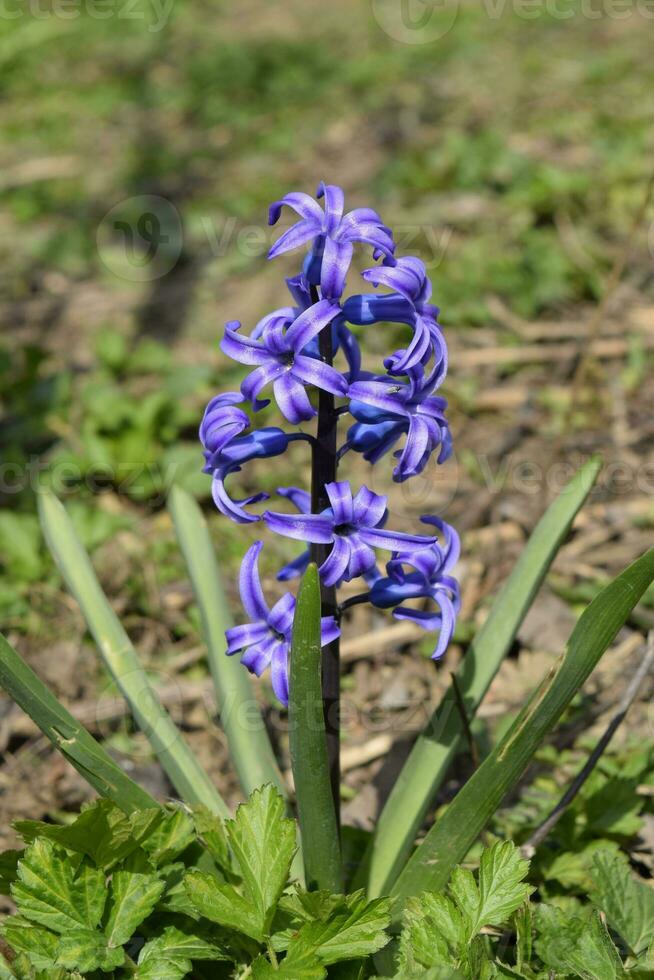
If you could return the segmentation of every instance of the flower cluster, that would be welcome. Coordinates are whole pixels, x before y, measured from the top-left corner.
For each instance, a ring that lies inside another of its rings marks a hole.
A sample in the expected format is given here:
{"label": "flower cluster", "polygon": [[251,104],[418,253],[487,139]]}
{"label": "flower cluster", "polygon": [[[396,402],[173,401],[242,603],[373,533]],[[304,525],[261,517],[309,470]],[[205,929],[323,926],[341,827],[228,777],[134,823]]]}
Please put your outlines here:
{"label": "flower cluster", "polygon": [[[291,441],[307,441],[314,456],[322,450],[317,438],[299,428],[317,415],[315,392],[329,394],[334,414],[353,418],[335,457],[338,461],[350,450],[374,464],[395,446],[393,479],[400,483],[422,472],[432,457],[444,463],[452,449],[445,399],[436,393],[447,373],[447,347],[437,319],[439,309],[430,303],[431,284],[420,258],[396,257],[392,233],[373,209],[361,208],[345,213],[342,189],[320,183],[316,201],[305,193],[292,192],[270,206],[269,222],[275,225],[284,206],[294,209],[299,219],[272,245],[269,258],[308,245],[300,275],[286,280],[293,303],[267,315],[247,335],[236,320],[227,322],[221,348],[228,357],[250,368],[238,391],[218,395],[208,404],[200,429],[207,473],[211,474],[213,498],[218,509],[236,523],[264,522],[271,531],[309,546],[277,575],[284,582],[301,574],[309,562],[311,548],[319,547],[324,557],[318,568],[324,588],[332,589],[361,576],[366,590],[353,601],[368,601],[378,608],[393,608],[396,619],[409,619],[438,635],[433,657],[441,657],[451,639],[459,603],[459,586],[451,572],[460,551],[455,531],[437,517],[424,516],[429,533],[415,534],[387,529],[387,499],[362,485],[355,493],[348,482],[334,478],[310,492],[292,487],[279,487],[277,493],[295,512],[270,508],[258,513],[251,506],[270,497],[261,491],[238,501],[226,490],[226,479],[250,460],[283,455]],[[289,592],[269,609],[262,592],[258,567],[262,541],[249,548],[239,573],[241,597],[250,622],[227,630],[227,654],[240,653],[245,666],[258,675],[270,666],[273,688],[282,704],[288,701],[288,659],[295,600]],[[354,326],[366,329],[378,324],[404,324],[407,328],[407,346],[390,353],[376,373],[364,370]],[[374,291],[343,297],[355,243],[370,246],[377,265],[361,274]],[[283,418],[295,428],[291,432],[278,427],[253,428],[257,413],[270,404],[269,390]],[[339,637],[339,606],[335,615],[322,617],[322,641],[325,646]],[[378,550],[389,553],[384,575],[378,565]],[[328,505],[313,513],[311,502],[321,496]],[[436,610],[423,609],[425,600],[431,600]]]}

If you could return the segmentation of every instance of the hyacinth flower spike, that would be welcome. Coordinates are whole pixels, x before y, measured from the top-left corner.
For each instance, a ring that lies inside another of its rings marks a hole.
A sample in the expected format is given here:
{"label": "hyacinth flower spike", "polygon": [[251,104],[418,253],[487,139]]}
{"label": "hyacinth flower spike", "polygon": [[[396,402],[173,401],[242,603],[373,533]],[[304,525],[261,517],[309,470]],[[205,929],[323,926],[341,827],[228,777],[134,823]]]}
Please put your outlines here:
{"label": "hyacinth flower spike", "polygon": [[[337,810],[339,797],[339,622],[349,606],[363,601],[392,610],[397,618],[410,618],[438,634],[435,655],[440,657],[451,637],[459,602],[458,585],[451,572],[459,547],[453,531],[436,519],[424,518],[433,534],[417,534],[387,529],[387,499],[363,486],[354,494],[348,482],[337,478],[337,466],[352,449],[374,464],[395,445],[395,481],[409,480],[424,470],[432,456],[443,462],[452,451],[445,400],[436,393],[447,372],[447,351],[423,262],[412,256],[396,259],[392,233],[373,209],[361,208],[345,213],[342,189],[330,184],[319,184],[318,201],[299,191],[285,195],[270,207],[269,222],[275,225],[285,205],[294,210],[300,219],[279,238],[269,252],[271,259],[303,246],[307,250],[297,274],[285,279],[293,301],[262,318],[248,336],[237,321],[227,322],[221,348],[228,357],[252,369],[237,391],[212,398],[200,428],[206,471],[211,474],[213,499],[221,512],[237,523],[264,521],[270,531],[308,546],[278,573],[278,580],[289,581],[304,573],[310,560],[320,568],[322,609],[322,685],[332,789]],[[263,597],[257,566],[261,542],[249,548],[241,569],[241,596],[250,622],[227,630],[228,654],[240,653],[244,665],[256,675],[270,669],[273,687],[282,704],[288,701],[288,661],[295,600],[289,592],[269,608]],[[257,514],[255,506],[270,497],[263,490],[239,500],[228,495],[224,482],[250,460],[280,457],[294,440],[305,440],[311,451],[311,488],[280,488],[277,495],[297,509],[293,514],[274,507]],[[383,362],[386,373],[364,373],[359,345],[348,324],[368,326],[390,322],[407,324],[413,331],[406,349],[388,353]],[[343,297],[355,243],[371,246],[374,260],[383,263],[365,272],[363,279],[376,287],[374,293]],[[269,386],[284,423],[255,428],[256,414],[271,402],[260,397]],[[368,591],[340,602],[336,587],[360,576]],[[355,420],[339,445],[339,425],[347,413]],[[377,550],[391,552],[383,575],[377,567]],[[412,608],[415,600],[435,601],[435,612]],[[344,371],[334,363],[340,351],[345,357]],[[317,417],[314,431],[299,428]]]}
{"label": "hyacinth flower spike", "polygon": [[[228,656],[241,652],[241,661],[251,672],[259,676],[270,666],[273,690],[282,704],[288,705],[288,663],[295,606],[295,597],[288,593],[281,598],[270,609],[265,600],[259,575],[258,560],[263,546],[263,542],[257,542],[248,549],[241,566],[239,581],[240,594],[244,609],[250,618],[249,623],[229,628],[226,632]],[[321,642],[324,646],[339,637],[339,627],[333,617],[323,617],[321,621]]]}

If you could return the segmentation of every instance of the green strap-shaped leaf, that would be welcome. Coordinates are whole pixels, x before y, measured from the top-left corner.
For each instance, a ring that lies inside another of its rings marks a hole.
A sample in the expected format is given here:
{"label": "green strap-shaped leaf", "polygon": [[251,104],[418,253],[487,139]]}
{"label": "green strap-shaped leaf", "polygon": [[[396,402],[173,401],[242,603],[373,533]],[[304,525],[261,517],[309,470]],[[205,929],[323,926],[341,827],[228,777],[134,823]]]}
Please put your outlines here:
{"label": "green strap-shaped leaf", "polygon": [[320,589],[317,567],[312,563],[304,575],[299,592],[293,628],[290,664],[289,729],[291,761],[294,777],[307,887],[342,892],[342,866],[336,813],[330,782],[321,685],[321,612]]}
{"label": "green strap-shaped leaf", "polygon": [[278,769],[268,734],[247,671],[239,662],[238,658],[226,656],[225,630],[232,624],[211,539],[201,509],[193,498],[180,487],[174,486],[170,492],[169,505],[179,543],[185,559],[201,615],[203,629],[221,722],[229,744],[230,755],[245,794],[249,794],[266,783],[273,783],[285,797],[287,790]]}
{"label": "green strap-shaped leaf", "polygon": [[580,618],[572,634],[560,666],[546,677],[504,737],[464,786],[412,856],[393,888],[396,912],[408,897],[430,890],[443,889],[454,868],[463,858],[506,794],[516,783],[535,752],[594,668],[654,578],[654,549],[651,549],[602,590]]}
{"label": "green strap-shaped leaf", "polygon": [[100,795],[111,800],[126,813],[160,807],[155,799],[130,779],[104,749],[63,706],[5,639],[0,633],[0,684],[12,698],[26,713],[67,760]]}
{"label": "green strap-shaped leaf", "polygon": [[[534,530],[526,547],[457,671],[457,681],[469,718],[473,716],[497,672],[561,544],[568,533],[574,518],[591,490],[601,467],[601,459],[593,458],[579,471],[549,508]],[[465,734],[454,686],[451,686],[418,739],[384,806],[354,885],[367,888],[370,897],[386,894],[405,863],[431,803],[463,741]]]}
{"label": "green strap-shaped leaf", "polygon": [[158,698],[125,631],[102,591],[90,561],[62,504],[52,493],[43,491],[39,497],[39,511],[46,540],[67,585],[79,604],[105,664],[129,705],[136,721],[147,737],[176,790],[189,804],[203,803],[216,812],[227,815],[227,806]]}

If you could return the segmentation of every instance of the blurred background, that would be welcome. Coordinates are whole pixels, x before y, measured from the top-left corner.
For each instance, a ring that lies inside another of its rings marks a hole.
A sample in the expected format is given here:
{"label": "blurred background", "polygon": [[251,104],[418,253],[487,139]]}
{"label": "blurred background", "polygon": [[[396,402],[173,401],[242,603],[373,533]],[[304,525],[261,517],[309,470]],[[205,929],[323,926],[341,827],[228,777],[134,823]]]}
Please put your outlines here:
{"label": "blurred background", "polygon": [[[445,384],[455,442],[455,459],[400,488],[391,485],[389,460],[372,475],[361,461],[348,462],[347,475],[389,494],[395,525],[407,527],[428,509],[455,523],[463,535],[463,608],[455,643],[440,668],[431,664],[426,638],[360,608],[346,628],[345,816],[367,826],[408,745],[550,498],[592,451],[605,455],[601,479],[486,703],[479,733],[505,722],[561,650],[580,609],[603,583],[654,541],[654,402],[651,369],[654,347],[654,125],[653,6],[645,0],[366,0],[356,3],[177,0],[0,0],[0,627],[47,682],[139,779],[161,796],[171,790],[114,696],[73,602],[63,590],[42,541],[34,506],[39,487],[50,484],[65,499],[107,590],[176,719],[227,795],[237,793],[213,707],[194,605],[165,507],[166,490],[174,480],[192,490],[206,507],[236,617],[240,614],[235,582],[240,556],[258,531],[235,526],[212,511],[196,430],[210,395],[237,385],[243,373],[217,350],[225,319],[240,319],[248,330],[267,312],[287,302],[283,277],[298,270],[296,254],[268,263],[265,252],[279,231],[266,225],[267,204],[293,188],[313,193],[320,178],[344,186],[349,207],[369,205],[395,229],[399,253],[420,255],[428,267],[450,350],[451,371]],[[43,743],[19,710],[0,700],[0,821],[7,841],[14,816],[55,816],[80,805],[88,790]],[[599,670],[571,720],[569,739],[600,719],[639,656],[643,630],[654,624],[654,595],[620,637],[620,652]],[[302,452],[243,472],[242,489],[301,482],[309,469]],[[269,538],[265,585],[275,592],[274,570],[295,552],[291,542]],[[258,687],[284,758],[284,723],[265,680]],[[387,348],[392,334],[369,331],[362,340],[374,366]],[[632,732],[652,736],[647,708],[633,714]],[[357,269],[371,264],[361,249]]]}

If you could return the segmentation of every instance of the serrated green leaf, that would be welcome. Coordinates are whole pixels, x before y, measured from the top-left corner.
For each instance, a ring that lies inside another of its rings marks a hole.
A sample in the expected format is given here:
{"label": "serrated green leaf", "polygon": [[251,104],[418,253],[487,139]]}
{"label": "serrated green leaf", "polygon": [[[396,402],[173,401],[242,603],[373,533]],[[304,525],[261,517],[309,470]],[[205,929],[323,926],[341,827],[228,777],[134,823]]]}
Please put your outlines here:
{"label": "serrated green leaf", "polygon": [[197,806],[191,811],[196,833],[203,841],[219,868],[230,871],[230,863],[228,842],[223,820],[205,807]]}
{"label": "serrated green leaf", "polygon": [[631,874],[626,860],[620,853],[605,851],[596,851],[590,873],[594,884],[590,897],[603,910],[612,929],[620,935],[634,955],[639,956],[646,951],[654,939],[654,889]]}
{"label": "serrated green leaf", "polygon": [[568,972],[584,980],[618,980],[626,976],[619,956],[598,913],[571,915],[561,909],[542,905],[537,910],[538,937],[535,944],[536,951],[546,967],[556,971]]}
{"label": "serrated green leaf", "polygon": [[636,793],[638,781],[633,779],[612,778],[586,798],[584,802],[584,810],[590,832],[595,836],[610,834],[626,837],[634,836],[642,827],[642,820],[639,814],[643,807],[645,801]]}
{"label": "serrated green leaf", "polygon": [[109,948],[104,936],[99,931],[79,929],[59,937],[58,948],[57,965],[71,970],[76,969],[85,975],[96,970],[108,972],[121,966],[125,960],[125,951],[121,948]]}
{"label": "serrated green leaf", "polygon": [[166,884],[155,874],[144,874],[129,870],[114,871],[111,879],[108,909],[109,913],[105,928],[106,942],[110,948],[121,946],[129,940],[138,926],[150,915],[164,890]]}
{"label": "serrated green leaf", "polygon": [[178,980],[192,971],[192,961],[207,961],[214,962],[228,959],[221,948],[213,942],[203,938],[192,931],[185,931],[180,927],[172,925],[165,927],[159,936],[147,942],[141,951],[135,976],[140,980]]}
{"label": "serrated green leaf", "polygon": [[431,894],[427,893],[419,898],[408,899],[404,914],[404,926],[401,934],[399,948],[399,964],[401,972],[398,976],[414,975],[422,968],[452,965],[454,952],[464,942],[465,936],[461,914],[451,900],[442,894]]}
{"label": "serrated green leaf", "polygon": [[556,881],[567,889],[576,889],[583,892],[588,892],[592,885],[590,871],[594,854],[598,849],[619,850],[617,843],[607,840],[601,840],[592,841],[580,850],[566,850],[556,855],[551,862],[542,869],[542,874],[546,881]]}
{"label": "serrated green leaf", "polygon": [[79,929],[93,929],[100,923],[106,899],[105,878],[103,872],[92,867],[85,858],[77,869],[65,851],[43,838],[38,838],[26,851],[18,866],[18,878],[11,888],[12,896],[23,916],[63,935]]}
{"label": "serrated green leaf", "polygon": [[275,968],[265,957],[260,957],[251,964],[253,980],[323,980],[327,975],[326,969],[316,962],[307,959],[290,963],[284,960]]}
{"label": "serrated green leaf", "polygon": [[390,921],[390,902],[384,898],[368,903],[362,894],[356,902],[351,902],[343,912],[331,915],[327,921],[315,921],[304,924],[289,945],[285,963],[300,963],[313,957],[325,965],[372,955],[387,945],[389,938],[385,931]]}
{"label": "serrated green leaf", "polygon": [[17,953],[24,953],[36,969],[41,970],[54,969],[57,952],[58,938],[55,933],[43,927],[36,925],[19,915],[12,915],[3,921],[0,931],[13,950]]}
{"label": "serrated green leaf", "polygon": [[190,815],[183,809],[178,807],[164,811],[163,817],[157,825],[144,839],[142,845],[154,865],[163,866],[173,861],[196,840],[194,824]]}
{"label": "serrated green leaf", "polygon": [[38,821],[15,821],[14,827],[27,843],[39,837],[44,837],[69,849],[88,856],[98,867],[108,869],[131,854],[164,818],[164,811],[160,808],[135,812],[128,816],[109,800],[98,800],[83,810],[73,823],[66,826],[59,826]]}
{"label": "serrated green leaf", "polygon": [[263,942],[265,935],[264,923],[261,916],[248,900],[239,894],[233,886],[219,883],[214,876],[200,872],[189,872],[184,879],[184,886],[186,894],[193,907],[199,915],[226,928],[233,929],[248,936],[258,942]]}
{"label": "serrated green leaf", "polygon": [[260,924],[260,932],[265,935],[269,930],[278,902],[287,883],[292,859],[296,848],[296,833],[294,821],[286,818],[284,801],[274,786],[268,785],[253,793],[246,804],[239,806],[234,819],[225,822],[228,839],[242,878],[245,898],[252,908]]}
{"label": "serrated green leaf", "polygon": [[[504,924],[517,909],[527,900],[533,889],[524,883],[529,867],[529,862],[521,858],[519,850],[509,841],[504,841],[484,850],[481,857],[478,878],[478,887],[479,901],[475,917],[471,923],[473,933],[478,933],[483,926],[498,926]],[[451,886],[452,896],[457,900],[453,885]]]}

